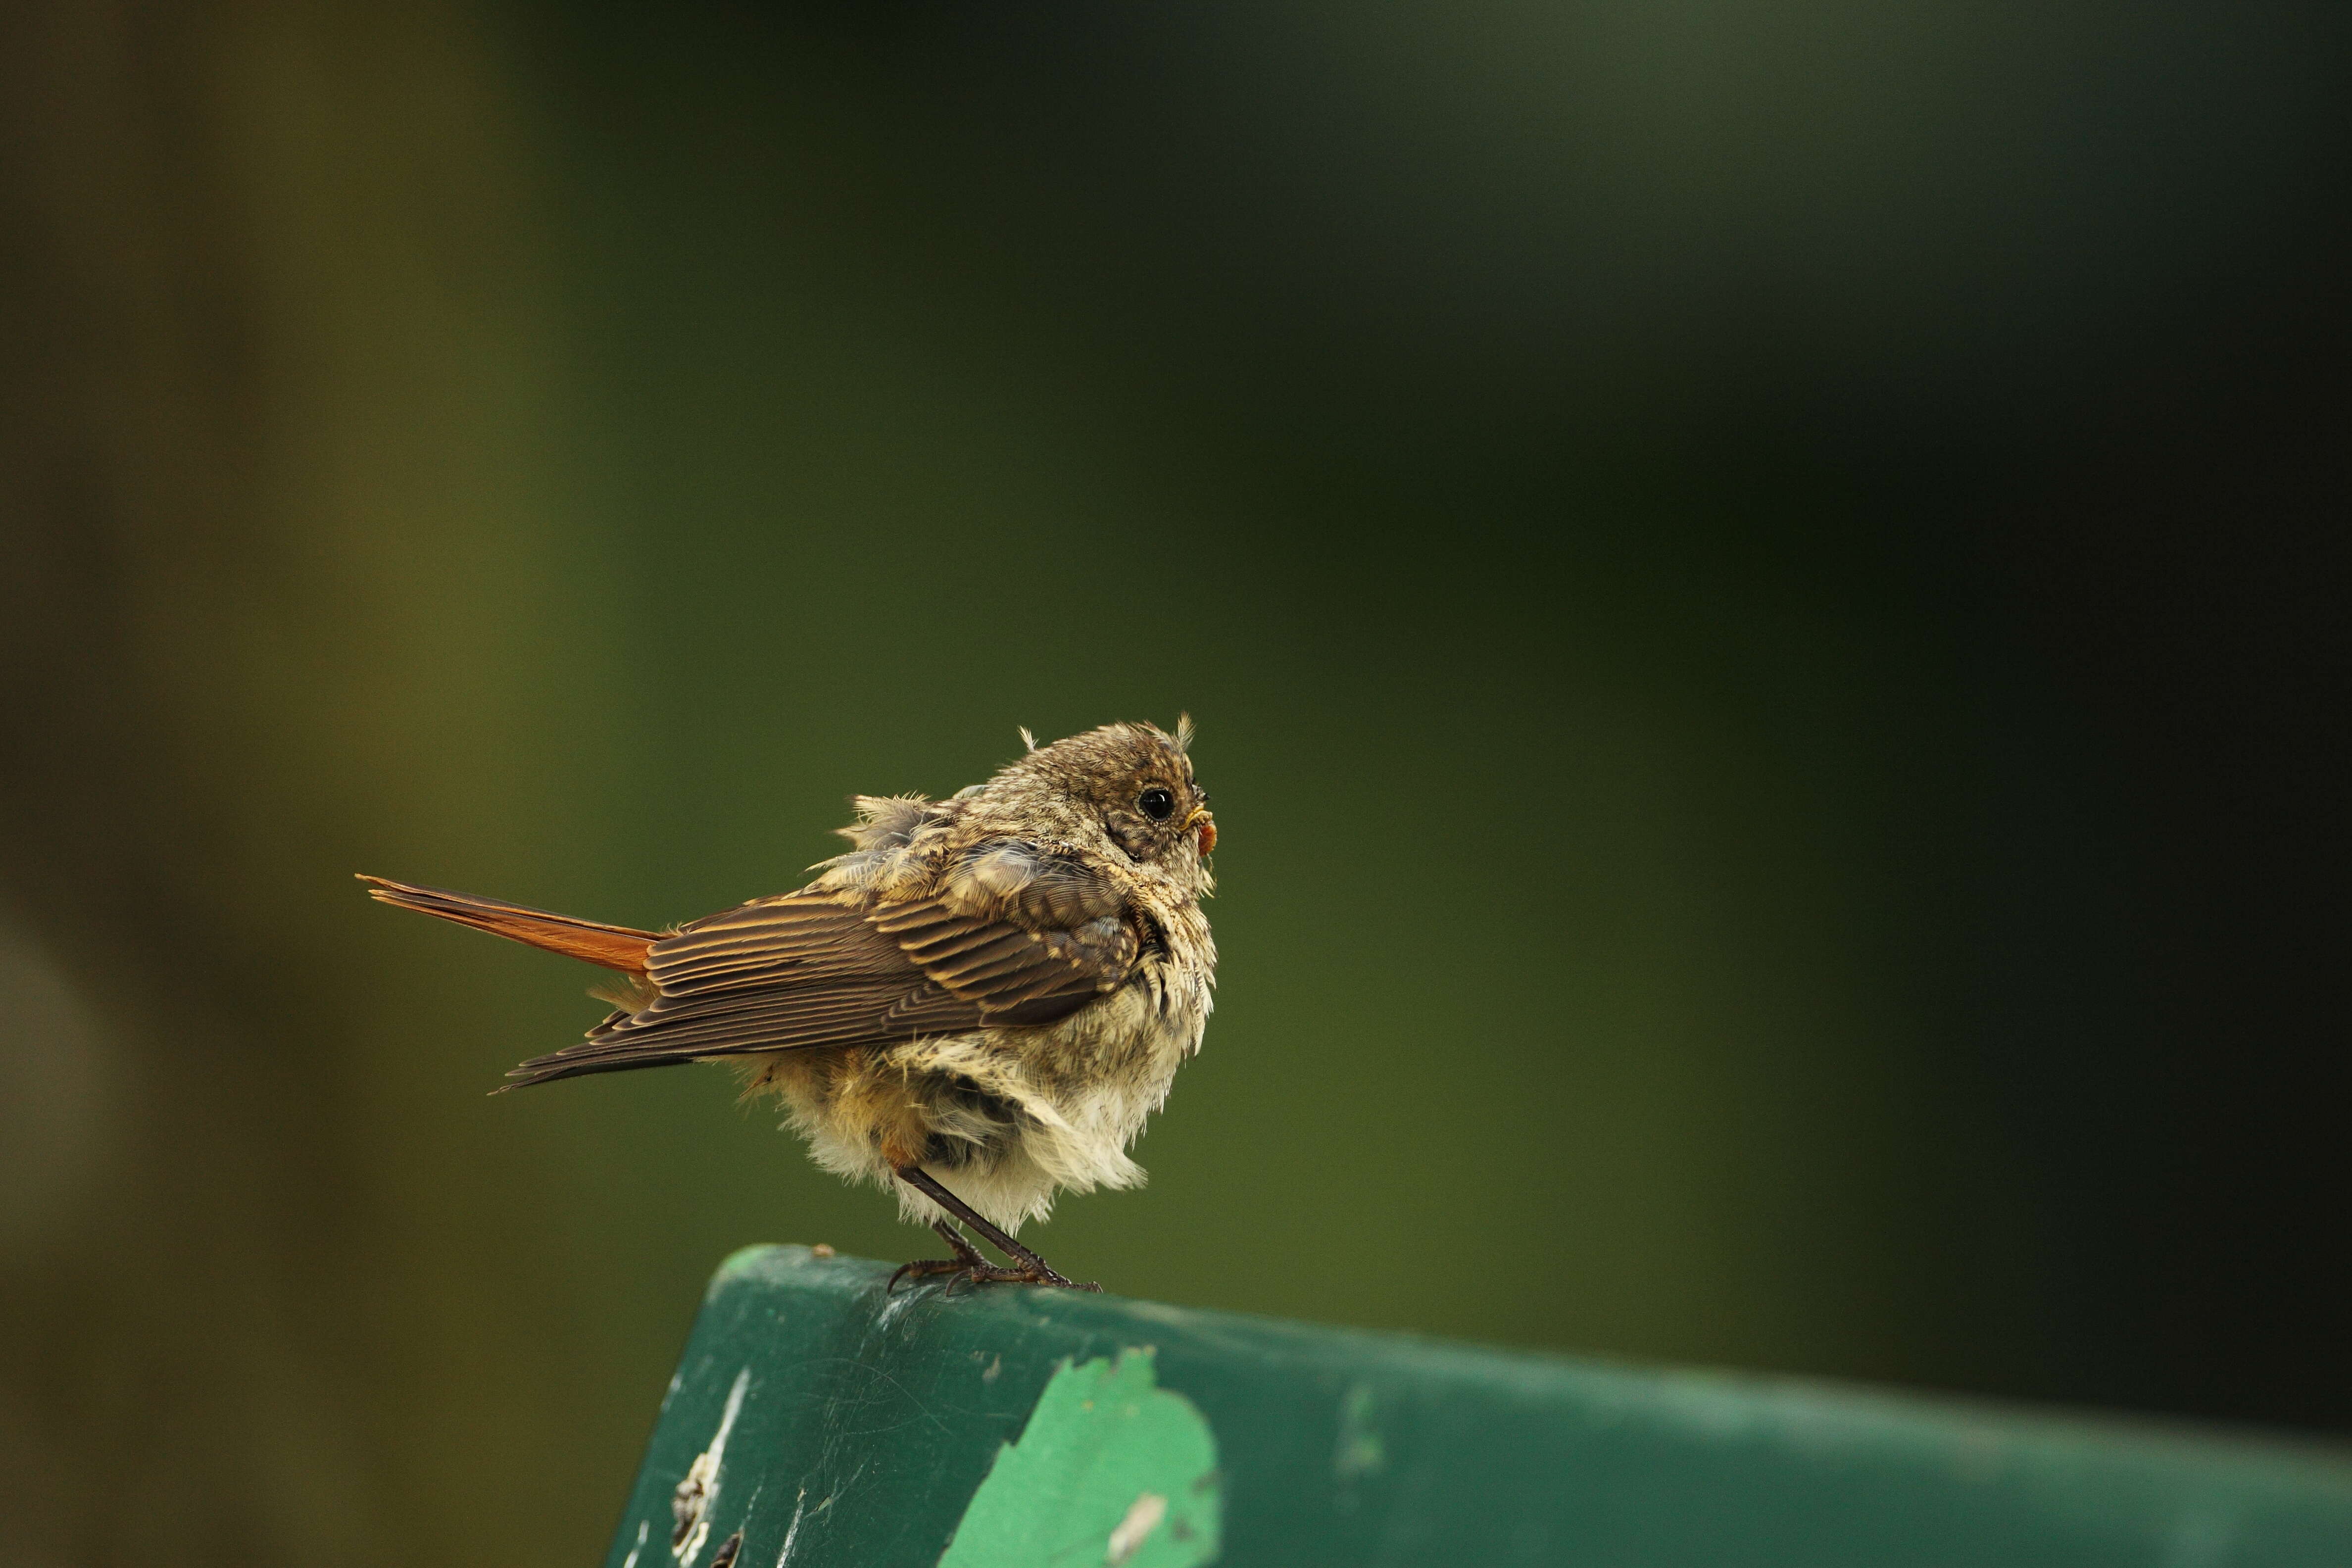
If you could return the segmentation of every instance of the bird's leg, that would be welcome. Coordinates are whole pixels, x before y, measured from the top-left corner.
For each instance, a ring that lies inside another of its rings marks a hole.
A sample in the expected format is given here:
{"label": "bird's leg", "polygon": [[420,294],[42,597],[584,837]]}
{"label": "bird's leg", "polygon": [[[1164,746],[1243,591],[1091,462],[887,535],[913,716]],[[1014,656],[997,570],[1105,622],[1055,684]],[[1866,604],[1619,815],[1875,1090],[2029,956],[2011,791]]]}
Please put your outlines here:
{"label": "bird's leg", "polygon": [[[1099,1291],[1099,1284],[1080,1285],[1058,1273],[1044,1258],[985,1219],[917,1164],[896,1167],[897,1176],[919,1191],[1005,1254],[1014,1266],[1008,1268],[984,1262],[959,1235],[951,1237],[950,1244],[958,1251],[958,1272],[978,1283],[1003,1281],[1043,1284]],[[933,1227],[948,1237],[953,1228],[941,1222]],[[922,1273],[949,1271],[924,1268]]]}

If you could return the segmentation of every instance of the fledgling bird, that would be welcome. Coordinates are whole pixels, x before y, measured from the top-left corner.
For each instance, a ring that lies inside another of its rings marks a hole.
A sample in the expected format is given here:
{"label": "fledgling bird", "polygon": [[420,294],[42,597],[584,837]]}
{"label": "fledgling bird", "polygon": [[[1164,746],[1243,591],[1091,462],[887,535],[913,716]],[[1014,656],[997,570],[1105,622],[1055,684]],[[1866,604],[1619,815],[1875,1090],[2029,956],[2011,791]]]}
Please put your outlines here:
{"label": "fledgling bird", "polygon": [[[737,1067],[750,1093],[774,1093],[824,1169],[897,1190],[904,1216],[932,1226],[954,1257],[908,1264],[897,1276],[950,1274],[978,1281],[1073,1284],[1013,1237],[1024,1219],[1044,1219],[1058,1192],[1135,1186],[1145,1174],[1127,1152],[1182,1061],[1198,1051],[1212,1006],[1216,950],[1200,901],[1212,891],[1215,825],[1189,759],[1190,718],[1171,735],[1150,724],[1118,723],[1039,748],[1024,729],[1026,753],[985,782],[936,803],[920,796],[853,797],[858,821],[838,832],[854,845],[799,891],[753,900],[663,934],[362,876],[374,898],[615,970],[618,985],[592,993],[616,1006],[581,1043],[512,1068],[509,1089],[599,1072],[723,1059]],[[1010,1267],[987,1262],[958,1221],[1006,1254]]]}

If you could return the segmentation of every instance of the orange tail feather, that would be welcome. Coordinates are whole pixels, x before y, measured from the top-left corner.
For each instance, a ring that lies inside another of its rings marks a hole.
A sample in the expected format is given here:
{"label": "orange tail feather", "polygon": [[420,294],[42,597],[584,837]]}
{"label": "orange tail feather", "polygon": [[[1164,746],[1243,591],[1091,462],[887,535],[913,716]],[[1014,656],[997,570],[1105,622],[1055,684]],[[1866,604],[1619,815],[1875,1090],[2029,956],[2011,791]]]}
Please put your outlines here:
{"label": "orange tail feather", "polygon": [[610,969],[643,976],[646,973],[648,950],[660,934],[625,927],[581,920],[456,892],[406,885],[361,873],[358,879],[369,884],[370,896],[382,902],[441,918]]}

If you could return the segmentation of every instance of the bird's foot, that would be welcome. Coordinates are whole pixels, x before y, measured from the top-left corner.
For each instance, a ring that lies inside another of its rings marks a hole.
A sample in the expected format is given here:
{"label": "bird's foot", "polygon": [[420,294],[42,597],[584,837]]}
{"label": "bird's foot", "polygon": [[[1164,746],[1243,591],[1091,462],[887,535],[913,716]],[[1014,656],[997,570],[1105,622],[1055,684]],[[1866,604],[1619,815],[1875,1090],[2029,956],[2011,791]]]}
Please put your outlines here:
{"label": "bird's foot", "polygon": [[948,1277],[947,1293],[954,1293],[959,1281],[972,1284],[1012,1283],[1043,1285],[1100,1293],[1103,1288],[1097,1283],[1079,1283],[1062,1275],[1039,1258],[1008,1267],[995,1264],[977,1255],[953,1259],[923,1259],[908,1262],[896,1270],[886,1287],[886,1294],[893,1292],[901,1279]]}
{"label": "bird's foot", "polygon": [[902,1279],[912,1278],[919,1280],[943,1275],[963,1275],[978,1262],[985,1268],[984,1262],[976,1258],[971,1260],[959,1259],[924,1259],[911,1260],[900,1266],[892,1275],[886,1287],[886,1294],[893,1293]]}
{"label": "bird's foot", "polygon": [[1034,1254],[1028,1259],[1016,1261],[1011,1268],[983,1263],[979,1269],[967,1269],[965,1274],[976,1283],[998,1282],[1045,1285],[1101,1294],[1103,1287],[1097,1282],[1080,1283],[1065,1277]]}
{"label": "bird's foot", "polygon": [[955,1254],[954,1258],[912,1260],[896,1270],[886,1287],[886,1295],[893,1291],[901,1279],[950,1276],[946,1290],[951,1294],[959,1278],[974,1285],[992,1283],[1017,1283],[1045,1285],[1101,1293],[1099,1283],[1080,1284],[1058,1273],[1039,1255],[982,1222],[977,1222],[1013,1261],[1009,1268],[988,1261],[957,1226],[943,1217],[932,1222],[932,1227]]}

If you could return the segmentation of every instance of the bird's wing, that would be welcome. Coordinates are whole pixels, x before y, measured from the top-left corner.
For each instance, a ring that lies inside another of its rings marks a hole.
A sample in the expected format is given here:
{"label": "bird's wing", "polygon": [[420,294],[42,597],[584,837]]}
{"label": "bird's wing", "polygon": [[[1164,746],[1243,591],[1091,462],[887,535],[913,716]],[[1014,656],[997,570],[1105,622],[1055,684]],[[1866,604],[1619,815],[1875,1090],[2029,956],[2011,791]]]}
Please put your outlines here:
{"label": "bird's wing", "polygon": [[[1049,1024],[1124,983],[1135,967],[1141,943],[1121,904],[1095,889],[1072,893],[1073,876],[1036,877],[979,900],[951,885],[937,898],[865,907],[837,894],[804,892],[760,900],[694,922],[653,944],[646,972],[659,996],[643,1010],[613,1014],[580,1044],[526,1063],[508,1075],[520,1084],[727,1055],[813,1047],[884,1044],[992,1026]],[[1037,914],[1076,916],[1066,923],[1042,924]]]}

